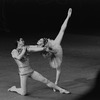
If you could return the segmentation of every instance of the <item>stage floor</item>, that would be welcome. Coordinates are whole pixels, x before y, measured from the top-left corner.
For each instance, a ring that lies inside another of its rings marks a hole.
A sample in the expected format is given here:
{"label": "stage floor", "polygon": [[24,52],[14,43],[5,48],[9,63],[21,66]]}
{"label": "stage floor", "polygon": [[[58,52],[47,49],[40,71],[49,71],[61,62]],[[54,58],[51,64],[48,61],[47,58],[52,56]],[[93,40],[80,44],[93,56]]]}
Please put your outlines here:
{"label": "stage floor", "polygon": [[[62,70],[60,79],[59,84],[59,86],[71,91],[72,94],[61,94],[58,92],[54,92],[44,84],[34,80],[28,79],[28,89],[29,95],[27,96],[22,96],[16,93],[10,92],[9,92],[6,90],[12,86],[13,85],[17,85],[15,86],[19,87],[19,79],[17,66],[10,54],[11,50],[14,48],[12,44],[13,42],[13,40],[9,39],[4,42],[2,38],[0,53],[0,100],[73,100],[77,98],[83,94],[88,92],[93,86],[95,82],[95,79],[100,68],[100,37],[88,36],[73,35],[69,35],[66,40],[65,37],[62,43],[62,46],[64,51],[64,55],[62,65]],[[39,54],[41,53],[30,53],[30,63],[32,67],[35,70],[39,72],[50,80],[54,82],[55,80],[55,69],[52,69],[49,65],[47,59],[45,59]]]}

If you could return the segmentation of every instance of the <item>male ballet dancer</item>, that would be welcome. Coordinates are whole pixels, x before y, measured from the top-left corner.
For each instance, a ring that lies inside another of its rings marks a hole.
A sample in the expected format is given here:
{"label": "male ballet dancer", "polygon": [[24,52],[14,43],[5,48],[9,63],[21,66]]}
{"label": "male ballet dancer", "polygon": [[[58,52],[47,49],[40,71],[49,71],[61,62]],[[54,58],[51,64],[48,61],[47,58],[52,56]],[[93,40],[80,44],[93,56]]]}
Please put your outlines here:
{"label": "male ballet dancer", "polygon": [[[61,71],[61,66],[63,54],[63,51],[61,46],[61,42],[66,28],[68,23],[69,18],[70,18],[72,13],[72,9],[71,8],[68,10],[68,14],[67,17],[61,27],[60,31],[55,39],[55,40],[44,38],[42,38],[36,43],[42,47],[46,47],[45,51],[49,52],[42,55],[45,57],[49,56],[49,61],[50,65],[52,68],[56,68],[56,77],[55,84],[57,85],[60,75]],[[55,89],[54,90],[55,92]]]}
{"label": "male ballet dancer", "polygon": [[66,93],[66,94],[70,93],[70,92],[66,90],[61,88],[53,83],[49,80],[33,69],[31,67],[29,63],[29,58],[28,51],[32,51],[36,52],[41,51],[45,48],[41,47],[37,46],[38,45],[32,46],[34,45],[30,46],[26,46],[24,45],[24,41],[21,37],[18,42],[17,40],[17,48],[12,50],[11,54],[18,66],[20,79],[20,86],[21,86],[20,88],[16,88],[16,86],[12,86],[12,87],[8,89],[8,91],[15,92],[16,92],[21,95],[24,95],[24,97],[27,93],[27,78],[30,77],[35,80],[39,81],[46,84],[48,87],[53,88],[57,90],[61,93]]}

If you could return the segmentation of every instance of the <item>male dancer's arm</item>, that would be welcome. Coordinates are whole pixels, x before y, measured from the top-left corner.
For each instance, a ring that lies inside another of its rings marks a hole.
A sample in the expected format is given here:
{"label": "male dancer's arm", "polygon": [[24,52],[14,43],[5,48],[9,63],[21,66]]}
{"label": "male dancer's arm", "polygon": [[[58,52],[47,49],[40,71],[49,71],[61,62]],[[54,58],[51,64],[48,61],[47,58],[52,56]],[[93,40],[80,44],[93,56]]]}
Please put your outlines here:
{"label": "male dancer's arm", "polygon": [[71,7],[68,11],[68,13],[67,17],[62,25],[60,30],[57,36],[54,41],[56,43],[60,44],[62,40],[64,33],[68,23],[68,21],[71,15],[72,11]]}
{"label": "male dancer's arm", "polygon": [[26,51],[26,47],[23,47],[22,50],[23,51],[19,54],[17,50],[15,48],[11,53],[13,58],[20,60],[22,58]]}

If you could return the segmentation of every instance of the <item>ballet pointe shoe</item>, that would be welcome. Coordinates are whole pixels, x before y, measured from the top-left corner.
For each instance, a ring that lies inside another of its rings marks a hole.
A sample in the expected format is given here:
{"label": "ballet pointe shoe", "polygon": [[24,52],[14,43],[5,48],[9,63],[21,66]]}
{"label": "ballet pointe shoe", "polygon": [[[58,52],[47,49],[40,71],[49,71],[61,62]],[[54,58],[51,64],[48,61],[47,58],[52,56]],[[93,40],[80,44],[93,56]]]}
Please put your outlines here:
{"label": "ballet pointe shoe", "polygon": [[60,92],[62,94],[70,94],[72,93],[64,89],[61,89]]}

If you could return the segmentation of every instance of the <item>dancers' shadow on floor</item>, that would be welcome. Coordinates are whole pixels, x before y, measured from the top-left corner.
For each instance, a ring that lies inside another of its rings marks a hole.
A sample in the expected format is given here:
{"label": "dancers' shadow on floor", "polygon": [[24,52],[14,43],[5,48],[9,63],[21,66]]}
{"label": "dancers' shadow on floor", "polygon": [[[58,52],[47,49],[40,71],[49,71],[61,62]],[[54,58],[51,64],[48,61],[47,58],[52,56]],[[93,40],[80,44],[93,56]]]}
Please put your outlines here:
{"label": "dancers' shadow on floor", "polygon": [[93,87],[85,94],[84,94],[80,97],[79,97],[74,100],[100,100],[100,70],[97,74],[97,76],[94,83]]}

